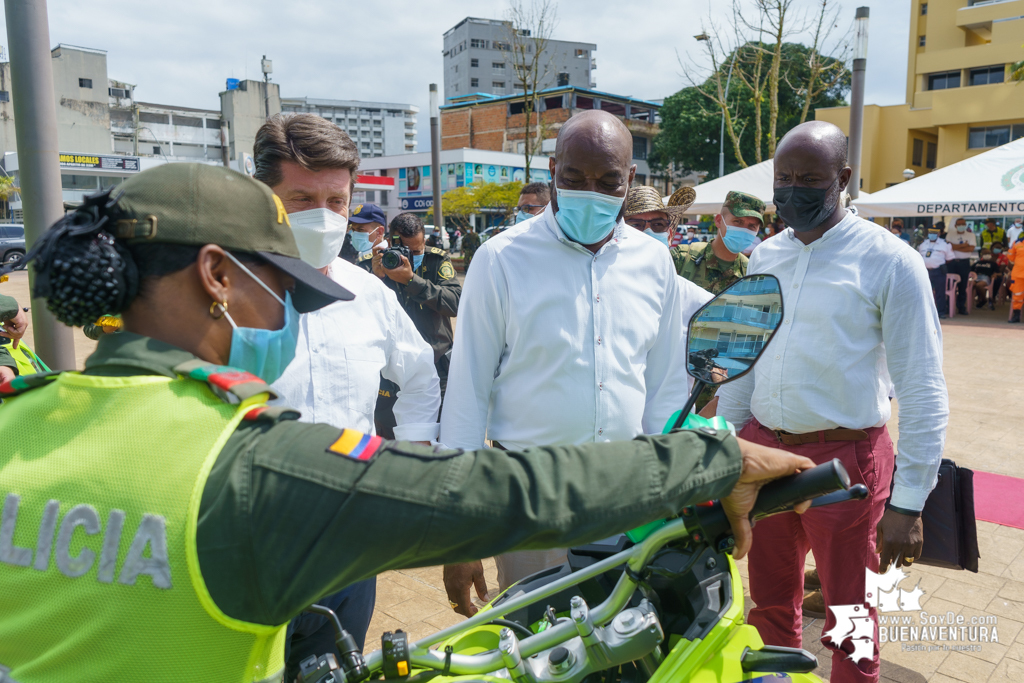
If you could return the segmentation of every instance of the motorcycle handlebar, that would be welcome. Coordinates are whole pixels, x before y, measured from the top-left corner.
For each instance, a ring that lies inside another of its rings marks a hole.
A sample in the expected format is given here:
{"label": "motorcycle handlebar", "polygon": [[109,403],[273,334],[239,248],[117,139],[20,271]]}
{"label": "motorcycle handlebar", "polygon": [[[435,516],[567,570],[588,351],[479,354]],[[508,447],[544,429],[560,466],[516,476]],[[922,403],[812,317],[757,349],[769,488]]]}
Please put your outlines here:
{"label": "motorcycle handlebar", "polygon": [[851,485],[849,474],[837,458],[808,470],[773,481],[762,487],[751,514],[751,519],[755,520],[784,511],[811,499],[842,489],[849,489]]}

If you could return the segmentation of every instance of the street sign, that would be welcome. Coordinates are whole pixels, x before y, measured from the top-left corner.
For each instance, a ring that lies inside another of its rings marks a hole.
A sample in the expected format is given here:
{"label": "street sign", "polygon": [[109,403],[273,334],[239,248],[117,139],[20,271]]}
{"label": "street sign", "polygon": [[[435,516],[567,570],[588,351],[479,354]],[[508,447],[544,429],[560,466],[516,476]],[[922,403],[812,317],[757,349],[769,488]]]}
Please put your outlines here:
{"label": "street sign", "polygon": [[433,199],[430,197],[408,197],[400,199],[400,208],[404,211],[421,211],[433,208]]}

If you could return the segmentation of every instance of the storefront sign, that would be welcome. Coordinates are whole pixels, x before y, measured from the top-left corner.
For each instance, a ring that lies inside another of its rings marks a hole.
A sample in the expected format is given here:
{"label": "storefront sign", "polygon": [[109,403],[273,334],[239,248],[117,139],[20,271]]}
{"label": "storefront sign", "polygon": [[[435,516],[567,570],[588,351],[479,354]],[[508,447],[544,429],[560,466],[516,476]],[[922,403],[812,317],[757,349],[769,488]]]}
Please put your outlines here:
{"label": "storefront sign", "polygon": [[109,171],[139,172],[140,168],[140,157],[128,156],[88,155],[61,153],[59,159],[61,168],[87,169]]}

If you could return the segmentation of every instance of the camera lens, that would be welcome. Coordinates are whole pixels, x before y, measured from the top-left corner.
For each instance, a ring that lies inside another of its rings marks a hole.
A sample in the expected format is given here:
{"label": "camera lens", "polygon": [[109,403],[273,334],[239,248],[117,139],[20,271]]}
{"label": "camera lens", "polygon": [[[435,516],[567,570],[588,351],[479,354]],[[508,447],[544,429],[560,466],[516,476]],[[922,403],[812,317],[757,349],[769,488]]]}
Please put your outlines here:
{"label": "camera lens", "polygon": [[401,257],[397,251],[389,249],[382,254],[382,259],[381,261],[383,268],[390,270],[397,268],[401,265]]}

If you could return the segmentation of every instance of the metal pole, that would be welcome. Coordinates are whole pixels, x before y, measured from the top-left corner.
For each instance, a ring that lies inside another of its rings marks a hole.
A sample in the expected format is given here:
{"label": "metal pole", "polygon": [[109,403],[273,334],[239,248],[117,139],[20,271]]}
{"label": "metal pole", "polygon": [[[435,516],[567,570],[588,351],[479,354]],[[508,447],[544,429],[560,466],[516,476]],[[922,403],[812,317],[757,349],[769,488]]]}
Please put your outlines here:
{"label": "metal pole", "polygon": [[[16,138],[27,247],[31,247],[48,228],[63,216],[63,210],[55,100],[49,38],[46,0],[6,0],[5,5],[11,68],[12,98],[16,124]],[[36,353],[54,370],[71,370],[75,368],[73,329],[57,321],[46,308],[44,299],[33,299],[32,312]],[[35,282],[34,269],[29,268],[30,287]]]}
{"label": "metal pole", "polygon": [[[724,148],[725,126],[725,109],[723,106],[720,135],[719,179],[725,175],[724,171],[725,159]],[[727,107],[727,99],[731,81],[731,77],[738,49],[734,53],[730,64],[730,68],[727,80],[724,97]]]}
{"label": "metal pole", "polygon": [[852,170],[851,178],[847,190],[852,199],[856,199],[859,195],[861,176],[864,95],[867,45],[867,26],[869,14],[869,7],[861,7],[856,9],[855,19],[856,31],[855,57],[853,61],[849,135],[848,163]]}
{"label": "metal pole", "polygon": [[437,84],[430,84],[429,88],[430,94],[430,107],[431,111],[430,122],[431,144],[431,171],[433,178],[433,204],[434,224],[439,231],[443,226],[443,218],[441,204],[440,152],[439,110]]}

